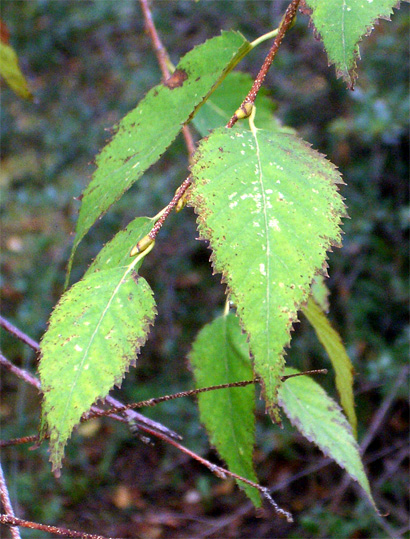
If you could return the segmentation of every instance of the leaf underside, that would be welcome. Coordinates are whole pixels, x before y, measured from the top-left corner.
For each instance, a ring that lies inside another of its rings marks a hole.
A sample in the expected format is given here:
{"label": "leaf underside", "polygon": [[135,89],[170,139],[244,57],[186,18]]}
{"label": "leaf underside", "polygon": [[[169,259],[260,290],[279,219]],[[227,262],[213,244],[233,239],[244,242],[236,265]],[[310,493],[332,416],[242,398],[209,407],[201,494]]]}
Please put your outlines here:
{"label": "leaf underside", "polygon": [[[192,123],[202,136],[207,136],[211,130],[226,125],[234,113],[240,106],[243,100],[244,95],[247,95],[254,81],[249,74],[238,71],[230,72],[221,84],[207,101],[203,105],[193,119]],[[278,120],[273,114],[276,108],[276,104],[268,97],[266,89],[262,87],[256,99],[255,104],[257,110],[256,125],[259,128],[274,130],[280,130],[290,133],[294,132],[292,128],[282,126]]]}
{"label": "leaf underside", "polygon": [[132,271],[121,268],[112,268],[102,271],[91,272],[64,294],[51,316],[48,330],[42,340],[39,370],[43,393],[42,415],[47,424],[50,437],[50,457],[54,470],[60,469],[65,445],[74,427],[97,399],[104,398],[113,386],[120,383],[126,371],[134,364],[139,350],[145,341],[156,312],[152,291],[144,279]]}
{"label": "leaf underside", "polygon": [[323,311],[311,296],[303,310],[303,312],[316,332],[318,338],[323,345],[328,354],[334,368],[336,385],[340,397],[340,401],[352,428],[353,433],[356,438],[357,434],[357,420],[354,406],[353,379],[354,369],[340,336],[331,325]]}
{"label": "leaf underside", "polygon": [[192,171],[193,184],[190,191],[190,202],[198,216],[197,220],[201,237],[211,242],[213,268],[222,274],[232,300],[235,304],[243,327],[248,336],[256,373],[262,380],[267,408],[273,419],[278,422],[277,393],[284,367],[283,350],[290,340],[290,331],[300,305],[307,300],[312,280],[316,273],[326,268],[326,251],[341,241],[340,222],[345,213],[343,201],[335,184],[343,182],[335,167],[303,141],[292,135],[261,130],[254,132],[238,127],[232,129],[220,128],[202,141],[195,156]]}
{"label": "leaf underside", "polygon": [[32,100],[33,96],[30,90],[26,79],[21,71],[17,55],[13,48],[8,44],[0,40],[0,73],[13,91],[18,95],[24,99],[28,99]]}
{"label": "leaf underside", "polygon": [[[253,465],[253,451],[255,439],[255,420],[254,416],[255,400],[255,390],[254,385],[218,390],[198,394],[198,401],[201,420],[209,433],[210,440],[228,466],[229,470],[256,483],[258,482]],[[253,379],[253,372],[246,337],[242,333],[236,316],[232,314],[215,319],[201,330],[195,341],[189,358],[193,369],[197,387],[204,387]],[[238,480],[238,485],[244,490],[256,507],[261,507],[261,498],[258,490]]]}
{"label": "leaf underside", "polygon": [[358,44],[365,35],[369,35],[373,29],[375,23],[379,18],[390,19],[394,7],[399,5],[399,0],[306,0],[306,4],[312,9],[310,16],[315,29],[322,39],[330,64],[335,64],[337,77],[343,77],[349,88],[353,89],[357,78],[356,67],[356,60],[360,57]]}
{"label": "leaf underside", "polygon": [[[376,511],[377,509],[371,493],[369,483],[361,459],[358,445],[352,433],[350,425],[344,416],[336,402],[331,399],[320,385],[308,376],[301,376],[286,380],[279,389],[279,402],[293,425],[310,441],[316,444],[326,456],[330,457],[346,470],[349,475],[361,485]],[[285,372],[287,376],[299,372],[294,369],[287,368]]]}
{"label": "leaf underside", "polygon": [[181,60],[172,76],[166,81],[151,89],[137,107],[122,119],[113,138],[103,149],[96,159],[97,168],[90,183],[84,192],[76,230],[76,235],[70,260],[70,267],[76,249],[81,240],[97,219],[102,217],[113,203],[118,200],[165,151],[194,112],[226,75],[249,50],[251,46],[239,32],[230,31],[213,38],[189,51]]}

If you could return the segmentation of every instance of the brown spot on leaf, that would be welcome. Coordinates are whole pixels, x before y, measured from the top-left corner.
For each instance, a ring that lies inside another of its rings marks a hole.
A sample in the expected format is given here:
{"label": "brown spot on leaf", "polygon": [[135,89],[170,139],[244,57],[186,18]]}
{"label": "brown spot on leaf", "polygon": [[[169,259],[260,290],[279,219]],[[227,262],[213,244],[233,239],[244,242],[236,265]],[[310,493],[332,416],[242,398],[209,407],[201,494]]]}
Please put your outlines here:
{"label": "brown spot on leaf", "polygon": [[3,21],[0,20],[0,41],[5,44],[7,45],[9,42],[9,38],[10,36],[9,31],[6,25]]}
{"label": "brown spot on leaf", "polygon": [[185,80],[187,80],[188,76],[186,72],[185,71],[181,69],[177,69],[164,83],[165,86],[172,90],[178,87],[181,87]]}

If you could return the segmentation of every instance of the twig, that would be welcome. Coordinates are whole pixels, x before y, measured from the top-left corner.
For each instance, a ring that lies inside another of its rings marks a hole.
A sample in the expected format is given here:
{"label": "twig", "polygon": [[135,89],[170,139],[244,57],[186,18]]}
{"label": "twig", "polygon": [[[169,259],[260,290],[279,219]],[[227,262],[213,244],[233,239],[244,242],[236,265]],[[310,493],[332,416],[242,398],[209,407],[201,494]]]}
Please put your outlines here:
{"label": "twig", "polygon": [[[150,37],[156,57],[164,79],[168,79],[171,74],[171,71],[173,67],[166,49],[162,43],[154,23],[148,0],[140,0],[141,7],[143,14],[146,30]],[[192,135],[188,126],[186,125],[182,129],[189,156],[190,158],[195,151],[195,147]]]}
{"label": "twig", "polygon": [[4,318],[0,316],[0,326],[2,327],[11,334],[15,336],[20,340],[31,347],[33,349],[37,351],[40,349],[39,344],[22,332],[16,327]]}
{"label": "twig", "polygon": [[152,239],[150,240],[155,240],[156,237],[166,219],[191,184],[191,175],[184,180],[184,181],[177,190],[174,196],[170,202],[166,207],[161,216],[156,223],[148,235]]}
{"label": "twig", "polygon": [[0,352],[0,364],[6,367],[9,371],[29,384],[35,387],[40,390],[40,381],[36,377],[32,375],[27,371],[18,367],[13,364]]}
{"label": "twig", "polygon": [[[228,476],[241,481],[257,489],[265,499],[267,499],[274,508],[277,513],[285,517],[288,522],[293,522],[293,519],[290,513],[280,508],[273,499],[270,494],[269,489],[234,473],[229,470],[216,465],[185,447],[174,440],[168,439],[166,441],[178,449],[206,467],[220,479],[224,479]],[[162,435],[158,434],[154,434],[158,437],[164,439]]]}
{"label": "twig", "polygon": [[91,412],[87,415],[87,419],[109,415],[112,413],[122,413],[127,410],[146,407],[152,407],[160,403],[180,398],[196,395],[205,392],[216,390],[239,387],[243,387],[258,382],[258,378],[253,380],[242,381],[211,386],[190,390],[180,392],[173,394],[141,401],[123,406],[112,408],[108,410],[96,412]]}
{"label": "twig", "polygon": [[[263,83],[270,66],[283,39],[287,31],[292,24],[297,11],[300,0],[292,0],[287,9],[279,27],[277,33],[275,40],[268,54],[250,91],[239,109],[248,115],[248,107],[253,104],[260,89]],[[169,73],[162,51],[165,50],[159,38],[153,23],[147,0],[140,0],[143,9],[144,17],[147,12],[146,24],[149,32],[163,73]],[[168,216],[191,184],[191,177],[189,176],[181,185],[161,217],[147,236],[154,241],[157,235]],[[235,124],[239,117],[236,112],[225,127],[230,128]],[[190,153],[192,154],[194,147],[192,142],[192,150]],[[190,143],[187,143],[188,148]]]}
{"label": "twig", "polygon": [[[157,423],[153,421],[154,425],[152,429],[146,424],[138,424],[139,428],[150,435],[154,436],[174,446],[181,451],[198,461],[209,469],[219,477],[224,478],[230,476],[252,486],[261,492],[262,496],[274,507],[277,512],[286,518],[289,522],[293,522],[291,514],[281,509],[271,497],[267,488],[262,486],[214,464],[186,448],[177,442],[169,435],[163,432],[164,426],[161,432],[157,427]],[[148,423],[145,417],[132,410],[126,410],[126,415],[131,415],[131,419],[138,423],[142,423],[139,418],[142,417],[145,423]],[[36,378],[31,375],[27,377],[24,370],[15,367],[15,371],[23,374],[25,379],[28,383],[39,382]],[[123,404],[108,396],[105,400],[117,407],[123,407]],[[1,362],[9,368],[14,366],[5,358],[1,356],[3,358]],[[12,334],[21,333],[17,331]],[[38,343],[34,344],[38,347]],[[172,431],[168,431],[175,435]]]}
{"label": "twig", "polygon": [[11,446],[23,444],[25,443],[38,442],[40,436],[36,435],[31,435],[29,436],[28,436],[17,438],[6,440],[0,440],[0,448],[10,447]]}
{"label": "twig", "polygon": [[0,514],[0,524],[11,526],[19,526],[55,534],[61,536],[73,538],[88,539],[116,539],[114,538],[108,538],[100,535],[90,534],[82,532],[78,532],[73,530],[53,526],[45,525],[25,520],[7,515]]}
{"label": "twig", "polygon": [[[169,78],[173,69],[168,53],[161,40],[155,26],[149,4],[148,0],[140,0],[141,7],[147,32],[149,34],[157,60],[163,76],[165,80]],[[166,219],[190,185],[191,182],[190,177],[183,182],[171,201],[167,206],[163,215],[157,222],[149,234],[149,237],[154,240]],[[188,126],[184,124],[182,131],[190,160],[195,150],[195,144],[190,130]]]}
{"label": "twig", "polygon": [[[391,406],[399,389],[404,382],[409,372],[409,366],[404,366],[400,372],[391,391],[389,393],[385,398],[372,421],[360,445],[360,453],[363,455],[380,428],[385,418],[387,413]],[[351,482],[350,476],[346,474],[341,482],[331,506],[333,510],[339,505],[344,494]]]}
{"label": "twig", "polygon": [[[257,76],[251,89],[239,108],[248,116],[247,104],[253,105],[257,95],[263,83],[275,56],[287,31],[292,24],[296,15],[300,0],[293,0],[289,5],[279,26],[277,35],[271,48]],[[227,124],[226,128],[231,128],[237,121],[239,119],[236,113],[235,113]]]}
{"label": "twig", "polygon": [[[14,518],[15,517],[13,509],[11,503],[7,486],[1,465],[0,463],[0,497],[2,504],[7,516]],[[21,539],[20,532],[17,526],[12,526],[10,531],[13,539]]]}
{"label": "twig", "polygon": [[[248,385],[257,383],[261,380],[258,378],[252,379],[254,380],[241,381],[210,386],[174,393],[176,394],[167,395],[121,406],[102,411],[93,411],[88,413],[85,418],[86,420],[98,417],[108,416],[114,413],[119,414],[132,409],[155,406],[160,403],[185,397],[193,396],[202,393],[216,390],[240,387],[244,387]],[[317,370],[312,370],[290,375],[282,376],[280,381],[284,382],[291,378],[307,375],[316,374],[327,374],[327,369],[319,369]]]}
{"label": "twig", "polygon": [[[144,416],[135,411],[129,410],[126,414],[134,419],[143,431],[144,426],[148,426],[151,429],[155,429],[169,437],[181,440],[181,436],[175,432],[161,424]],[[15,366],[6,358],[0,353],[0,363],[16,375],[24,380],[28,383],[40,389],[40,381],[25,370]],[[0,317],[0,325],[8,331],[37,351],[40,349],[39,344],[26,335],[24,333],[2,317]],[[124,406],[121,402],[108,395],[105,400],[112,406]],[[115,419],[123,422],[127,422],[127,419],[116,416],[111,416]],[[101,410],[97,407],[93,407],[94,410]]]}

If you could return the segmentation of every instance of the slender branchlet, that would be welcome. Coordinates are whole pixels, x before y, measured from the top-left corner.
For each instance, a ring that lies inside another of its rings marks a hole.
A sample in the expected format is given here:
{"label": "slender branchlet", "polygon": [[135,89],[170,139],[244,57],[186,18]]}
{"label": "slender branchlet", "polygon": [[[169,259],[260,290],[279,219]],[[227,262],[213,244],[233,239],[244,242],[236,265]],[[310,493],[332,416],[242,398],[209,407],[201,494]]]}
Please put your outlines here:
{"label": "slender branchlet", "polygon": [[266,76],[287,31],[293,24],[297,11],[300,0],[292,0],[285,13],[280,24],[273,44],[257,76],[251,89],[239,108],[231,118],[225,127],[230,128],[241,118],[250,116],[249,108],[250,110],[249,104],[253,105]]}

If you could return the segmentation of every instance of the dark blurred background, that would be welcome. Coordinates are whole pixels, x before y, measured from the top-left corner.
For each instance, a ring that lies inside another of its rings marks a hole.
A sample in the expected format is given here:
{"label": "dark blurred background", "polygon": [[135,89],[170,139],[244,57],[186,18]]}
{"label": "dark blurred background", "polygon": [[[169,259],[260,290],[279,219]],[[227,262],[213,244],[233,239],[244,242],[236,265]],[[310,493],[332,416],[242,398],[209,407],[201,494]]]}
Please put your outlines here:
{"label": "dark blurred background", "polygon": [[[288,525],[267,508],[257,515],[233,482],[216,479],[210,472],[161,442],[149,446],[132,437],[125,427],[109,419],[81,425],[68,444],[62,479],[52,477],[45,447],[31,452],[28,444],[4,450],[2,460],[17,517],[118,537],[165,538],[205,537],[222,538],[408,537],[408,242],[410,211],[408,195],[409,111],[409,6],[404,3],[391,22],[382,21],[361,45],[358,86],[352,93],[337,79],[320,42],[315,41],[306,17],[301,15],[282,46],[265,84],[278,106],[277,115],[338,165],[347,184],[342,190],[351,219],[344,222],[344,247],[330,255],[331,320],[342,336],[357,372],[355,388],[360,441],[368,443],[364,457],[377,506],[386,517],[378,517],[356,487],[345,482],[344,474],[335,464],[325,465],[323,455],[286,423],[282,431],[271,423],[259,402],[255,465],[262,484],[276,488],[275,501],[294,513],[296,524]],[[109,130],[161,77],[137,1],[2,0],[0,12],[36,97],[35,103],[21,101],[2,82],[1,137],[2,315],[36,340],[42,336],[51,311],[61,294],[79,206],[76,199],[90,180],[95,156],[109,136]],[[189,388],[194,385],[186,357],[198,329],[222,311],[225,293],[219,277],[211,275],[208,249],[196,240],[194,213],[188,209],[168,220],[142,270],[155,292],[159,314],[147,345],[117,395],[127,403]],[[157,27],[174,63],[191,48],[225,29],[239,29],[250,41],[279,25],[286,1],[156,1],[152,11]],[[76,255],[72,281],[78,280],[103,244],[137,215],[155,215],[168,201],[186,175],[187,153],[181,136],[169,150],[85,237]],[[1,374],[2,439],[34,434],[38,426],[40,399],[34,390],[4,370]],[[218,463],[198,419],[196,402],[181,398],[145,413],[181,433],[187,446]],[[304,318],[293,333],[288,363],[302,370],[330,365]],[[2,352],[17,365],[36,372],[36,358],[30,350],[1,329]],[[270,45],[263,44],[245,58],[238,67],[255,75]],[[323,382],[330,394],[337,398],[330,374]],[[22,529],[22,537],[36,539],[45,534]]]}

